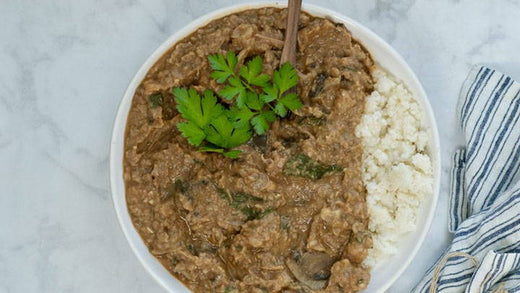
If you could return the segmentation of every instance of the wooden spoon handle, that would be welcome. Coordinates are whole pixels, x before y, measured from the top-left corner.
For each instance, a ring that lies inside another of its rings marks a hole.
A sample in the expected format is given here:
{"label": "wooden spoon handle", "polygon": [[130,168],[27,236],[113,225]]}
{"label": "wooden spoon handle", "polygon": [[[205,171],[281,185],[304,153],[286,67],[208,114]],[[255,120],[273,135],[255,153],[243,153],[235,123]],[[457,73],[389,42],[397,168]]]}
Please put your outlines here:
{"label": "wooden spoon handle", "polygon": [[284,46],[282,51],[281,60],[281,64],[288,62],[295,67],[296,63],[296,52],[297,40],[298,26],[302,0],[289,0],[288,7],[288,11],[286,31]]}

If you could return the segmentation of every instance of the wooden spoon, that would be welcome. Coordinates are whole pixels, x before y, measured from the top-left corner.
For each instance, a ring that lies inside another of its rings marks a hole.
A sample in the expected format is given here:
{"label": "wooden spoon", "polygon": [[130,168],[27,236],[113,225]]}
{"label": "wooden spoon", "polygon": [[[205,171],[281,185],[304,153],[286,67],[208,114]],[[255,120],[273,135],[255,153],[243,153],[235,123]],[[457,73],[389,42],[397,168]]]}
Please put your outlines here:
{"label": "wooden spoon", "polygon": [[295,68],[296,62],[296,52],[297,40],[298,26],[302,0],[289,0],[288,5],[288,12],[286,30],[284,45],[282,52],[281,59],[281,65],[288,61]]}

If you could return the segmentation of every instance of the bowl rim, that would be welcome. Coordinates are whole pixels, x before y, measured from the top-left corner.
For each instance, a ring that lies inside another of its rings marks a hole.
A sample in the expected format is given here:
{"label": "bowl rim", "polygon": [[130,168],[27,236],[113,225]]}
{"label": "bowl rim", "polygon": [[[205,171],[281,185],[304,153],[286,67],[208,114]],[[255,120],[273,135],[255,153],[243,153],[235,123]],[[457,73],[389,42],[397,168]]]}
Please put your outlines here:
{"label": "bowl rim", "polygon": [[[164,288],[169,292],[173,292],[171,283],[166,280],[163,272],[158,272],[157,264],[166,270],[155,257],[151,255],[147,248],[143,251],[139,246],[140,244],[146,246],[134,226],[128,211],[126,200],[126,193],[123,176],[124,142],[127,119],[135,91],[150,69],[173,45],[199,28],[218,18],[244,10],[265,7],[285,7],[286,3],[282,2],[262,1],[237,4],[222,8],[200,16],[168,37],[145,61],[130,82],[119,104],[112,132],[110,150],[110,179],[112,199],[120,227],[133,252],[147,272]],[[349,31],[354,26],[360,32],[390,54],[404,69],[411,82],[416,85],[416,90],[420,97],[416,97],[421,103],[428,120],[432,142],[429,151],[432,158],[433,176],[433,190],[427,216],[422,230],[407,258],[386,282],[378,288],[376,292],[383,292],[391,286],[401,275],[415,257],[431,227],[438,201],[440,184],[440,145],[438,129],[431,105],[422,85],[415,74],[400,54],[381,38],[369,29],[352,19],[332,10],[311,4],[303,4],[302,9],[313,15],[332,18],[348,24]],[[168,277],[173,279],[182,284],[172,275],[168,273]],[[156,263],[149,263],[150,255]],[[367,292],[370,287],[370,282],[369,287],[362,292]],[[177,286],[177,290],[183,290]]]}

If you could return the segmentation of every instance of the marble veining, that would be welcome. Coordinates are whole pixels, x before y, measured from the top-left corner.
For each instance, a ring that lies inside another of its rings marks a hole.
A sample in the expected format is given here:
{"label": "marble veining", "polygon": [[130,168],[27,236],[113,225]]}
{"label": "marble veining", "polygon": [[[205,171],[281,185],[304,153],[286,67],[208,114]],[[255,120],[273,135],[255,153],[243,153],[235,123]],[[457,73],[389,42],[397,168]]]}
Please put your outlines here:
{"label": "marble veining", "polygon": [[[0,292],[165,292],[146,272],[132,253],[120,229],[112,207],[109,182],[108,157],[111,130],[118,104],[130,80],[147,57],[170,35],[192,20],[215,9],[242,2],[237,0],[162,0],[52,1],[2,0],[0,12],[0,151],[0,229],[3,233],[0,243]],[[334,0],[305,0],[312,3],[343,13],[372,29],[401,53],[422,81],[434,110],[440,131],[442,162],[442,179],[441,194],[433,225],[418,255],[407,270],[388,292],[399,293],[409,291],[450,240],[447,230],[447,198],[451,153],[461,142],[461,135],[456,125],[455,109],[461,84],[472,65],[482,63],[495,67],[520,79],[520,25],[520,1],[426,0],[378,0],[356,1]]]}

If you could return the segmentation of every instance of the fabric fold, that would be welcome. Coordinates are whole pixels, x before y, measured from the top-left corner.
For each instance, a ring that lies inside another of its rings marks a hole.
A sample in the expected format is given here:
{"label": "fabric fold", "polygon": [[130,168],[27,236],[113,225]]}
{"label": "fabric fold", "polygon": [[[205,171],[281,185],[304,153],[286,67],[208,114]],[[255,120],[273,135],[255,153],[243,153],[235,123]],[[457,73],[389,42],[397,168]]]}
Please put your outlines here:
{"label": "fabric fold", "polygon": [[[490,250],[499,253],[520,253],[520,183],[519,183],[492,205],[462,222],[455,234],[453,241],[444,254],[445,255],[455,252],[461,252],[466,253],[473,257],[479,265],[478,270],[485,271],[492,276],[496,274],[492,267],[482,265],[486,255]],[[463,257],[458,256],[450,258],[443,266],[439,276],[434,276],[433,272],[439,263],[439,260],[429,269],[423,279],[412,292],[429,292],[433,280],[438,284],[436,292],[450,293],[463,292],[472,279],[475,269],[471,261]],[[514,272],[517,282],[520,281],[520,271]],[[470,291],[474,292],[487,292],[485,291]]]}
{"label": "fabric fold", "polygon": [[452,162],[451,181],[450,191],[449,212],[449,231],[453,233],[455,232],[462,221],[467,218],[468,204],[465,192],[465,149],[462,148],[455,151]]}
{"label": "fabric fold", "polygon": [[482,66],[473,68],[462,86],[458,108],[459,119],[466,145],[455,152],[452,163],[449,210],[449,229],[454,235],[453,241],[436,263],[426,273],[413,292],[441,292],[445,293],[466,292],[520,292],[520,271],[519,267],[520,239],[520,84],[509,77],[495,70]]}
{"label": "fabric fold", "polygon": [[461,90],[458,113],[465,141],[465,174],[464,187],[467,199],[467,207],[463,210],[458,211],[459,223],[469,216],[492,204],[503,191],[508,189],[510,185],[519,178],[520,142],[520,84],[504,74],[486,67],[475,67],[470,73]]}
{"label": "fabric fold", "polygon": [[494,251],[489,251],[484,257],[480,264],[474,273],[464,293],[493,292],[497,292],[516,289],[515,288],[518,284],[518,276],[514,276],[520,272],[520,253],[498,253]]}

